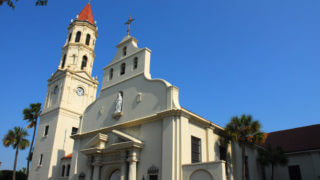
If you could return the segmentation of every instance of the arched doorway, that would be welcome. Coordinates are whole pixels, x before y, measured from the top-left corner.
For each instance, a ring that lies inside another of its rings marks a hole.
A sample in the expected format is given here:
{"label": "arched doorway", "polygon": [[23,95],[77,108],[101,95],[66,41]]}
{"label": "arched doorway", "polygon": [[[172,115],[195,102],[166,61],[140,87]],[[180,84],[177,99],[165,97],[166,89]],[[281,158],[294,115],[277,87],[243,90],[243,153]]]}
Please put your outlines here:
{"label": "arched doorway", "polygon": [[199,179],[204,180],[213,180],[212,175],[208,172],[204,170],[198,170],[194,172],[193,172],[191,176],[190,175],[190,180],[201,180]]}
{"label": "arched doorway", "polygon": [[118,170],[120,169],[116,170],[109,176],[109,180],[120,180],[120,170]]}

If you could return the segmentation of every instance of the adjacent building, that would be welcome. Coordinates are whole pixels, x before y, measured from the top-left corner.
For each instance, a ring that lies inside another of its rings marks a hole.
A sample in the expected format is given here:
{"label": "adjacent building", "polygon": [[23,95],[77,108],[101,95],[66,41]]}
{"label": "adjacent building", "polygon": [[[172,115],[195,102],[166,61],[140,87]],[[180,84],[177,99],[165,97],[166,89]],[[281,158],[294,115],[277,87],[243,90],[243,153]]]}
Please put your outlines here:
{"label": "adjacent building", "polygon": [[[268,133],[266,143],[269,143],[274,146],[278,146],[282,147],[285,153],[289,160],[287,166],[276,166],[274,170],[274,176],[275,180],[319,180],[320,178],[320,124],[308,126],[285,130]],[[271,175],[271,169],[269,166],[266,170],[266,175],[270,177]]]}

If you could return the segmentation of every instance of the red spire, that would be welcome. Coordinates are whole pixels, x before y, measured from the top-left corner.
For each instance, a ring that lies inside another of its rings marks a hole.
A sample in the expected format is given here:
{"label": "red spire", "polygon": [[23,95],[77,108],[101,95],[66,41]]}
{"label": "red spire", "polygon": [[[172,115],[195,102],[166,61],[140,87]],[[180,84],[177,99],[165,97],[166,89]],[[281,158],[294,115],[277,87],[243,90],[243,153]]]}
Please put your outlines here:
{"label": "red spire", "polygon": [[88,3],[80,13],[78,17],[78,20],[84,21],[88,21],[90,23],[94,25],[94,23],[95,25],[94,20],[91,7],[90,3]]}

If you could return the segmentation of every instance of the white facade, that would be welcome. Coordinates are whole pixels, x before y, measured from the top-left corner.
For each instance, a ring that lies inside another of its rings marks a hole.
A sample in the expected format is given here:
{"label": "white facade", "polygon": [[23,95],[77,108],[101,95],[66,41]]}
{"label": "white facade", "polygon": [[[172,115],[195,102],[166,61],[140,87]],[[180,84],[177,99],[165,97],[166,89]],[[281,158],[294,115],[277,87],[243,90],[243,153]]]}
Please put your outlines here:
{"label": "white facade", "polygon": [[[42,113],[33,156],[30,175],[31,180],[53,179],[118,180],[153,180],[157,179],[168,180],[211,180],[240,179],[241,171],[241,156],[238,146],[229,147],[228,163],[220,159],[219,138],[223,128],[181,107],[179,101],[179,89],[162,79],[151,79],[150,64],[151,51],[147,48],[139,48],[136,39],[128,34],[117,46],[117,53],[111,61],[104,69],[103,79],[99,95],[95,99],[98,82],[91,75],[94,58],[94,46],[97,35],[96,27],[88,22],[74,21],[69,27],[68,37],[63,48],[62,57],[57,71],[49,80],[48,91],[44,108]],[[251,168],[250,179],[261,179],[256,170],[256,161],[252,158],[249,163]],[[85,34],[90,34],[91,40],[89,45],[86,44]],[[78,30],[82,35],[80,41],[75,43]],[[78,128],[77,134],[71,136],[72,127]],[[88,58],[85,68],[82,64],[84,55]],[[256,152],[247,150],[248,154],[254,156]],[[62,158],[71,153],[73,158]],[[70,171],[65,171],[70,163]],[[48,133],[45,133],[47,125],[49,128]],[[79,89],[83,89],[84,94]]]}

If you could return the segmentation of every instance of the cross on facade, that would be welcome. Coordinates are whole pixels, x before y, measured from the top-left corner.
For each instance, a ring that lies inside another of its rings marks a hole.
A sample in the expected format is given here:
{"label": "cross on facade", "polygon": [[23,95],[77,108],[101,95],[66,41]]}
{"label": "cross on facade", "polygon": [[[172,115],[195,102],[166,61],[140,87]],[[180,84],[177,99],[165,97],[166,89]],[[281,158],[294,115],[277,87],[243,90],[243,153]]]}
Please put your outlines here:
{"label": "cross on facade", "polygon": [[128,25],[127,34],[130,35],[130,27],[131,23],[136,19],[132,19],[131,17],[131,13],[128,20],[125,24],[127,24]]}

